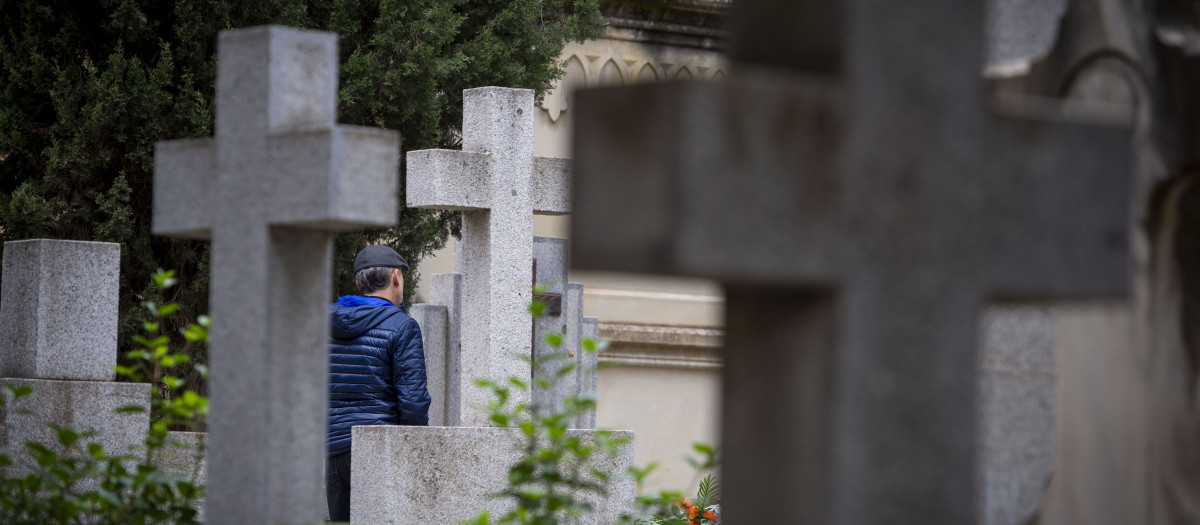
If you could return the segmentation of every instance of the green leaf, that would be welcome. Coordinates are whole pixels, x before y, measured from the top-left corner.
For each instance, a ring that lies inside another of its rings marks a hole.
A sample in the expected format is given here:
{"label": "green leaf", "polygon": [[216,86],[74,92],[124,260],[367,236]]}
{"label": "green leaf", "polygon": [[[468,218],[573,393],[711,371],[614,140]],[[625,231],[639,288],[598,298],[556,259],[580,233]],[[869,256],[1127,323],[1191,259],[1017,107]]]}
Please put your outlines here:
{"label": "green leaf", "polygon": [[529,312],[535,317],[541,317],[545,314],[546,306],[543,302],[534,300],[536,301],[532,301],[529,307]]}
{"label": "green leaf", "polygon": [[178,311],[180,307],[180,305],[176,303],[169,303],[160,307],[158,314],[163,317],[168,316]]}
{"label": "green leaf", "polygon": [[557,348],[561,346],[564,339],[562,334],[556,332],[552,332],[547,334],[545,338],[546,342],[552,346],[552,347]]}
{"label": "green leaf", "polygon": [[72,447],[78,440],[80,436],[79,433],[71,429],[56,426],[55,429],[59,443],[67,447]]}

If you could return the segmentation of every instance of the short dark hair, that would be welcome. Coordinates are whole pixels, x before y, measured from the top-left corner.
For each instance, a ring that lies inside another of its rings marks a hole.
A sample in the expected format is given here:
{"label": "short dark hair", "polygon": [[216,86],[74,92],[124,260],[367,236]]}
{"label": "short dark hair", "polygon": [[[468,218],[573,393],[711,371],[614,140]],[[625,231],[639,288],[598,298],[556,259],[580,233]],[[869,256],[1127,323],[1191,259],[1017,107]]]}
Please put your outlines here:
{"label": "short dark hair", "polygon": [[383,267],[373,267],[361,270],[355,276],[355,280],[360,292],[365,294],[374,293],[387,287],[390,283],[392,272],[397,268]]}

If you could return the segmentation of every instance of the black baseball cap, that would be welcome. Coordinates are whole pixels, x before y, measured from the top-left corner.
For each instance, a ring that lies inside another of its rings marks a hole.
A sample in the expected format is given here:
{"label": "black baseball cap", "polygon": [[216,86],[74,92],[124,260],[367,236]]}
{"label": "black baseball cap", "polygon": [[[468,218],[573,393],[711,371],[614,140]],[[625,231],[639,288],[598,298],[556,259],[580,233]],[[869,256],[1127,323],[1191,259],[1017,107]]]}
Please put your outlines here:
{"label": "black baseball cap", "polygon": [[390,247],[383,245],[370,245],[361,250],[356,257],[354,263],[353,270],[355,274],[365,269],[378,267],[399,268],[406,272],[409,270],[409,266],[405,259]]}

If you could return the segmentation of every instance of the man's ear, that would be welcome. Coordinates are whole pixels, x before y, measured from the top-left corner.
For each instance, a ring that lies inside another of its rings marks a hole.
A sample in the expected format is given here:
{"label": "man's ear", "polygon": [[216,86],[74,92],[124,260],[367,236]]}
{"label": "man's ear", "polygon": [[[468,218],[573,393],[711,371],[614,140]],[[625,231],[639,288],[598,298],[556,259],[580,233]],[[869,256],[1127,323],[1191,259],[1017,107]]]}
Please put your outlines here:
{"label": "man's ear", "polygon": [[401,286],[402,278],[400,274],[401,270],[394,267],[392,277],[392,281],[393,285],[397,287]]}

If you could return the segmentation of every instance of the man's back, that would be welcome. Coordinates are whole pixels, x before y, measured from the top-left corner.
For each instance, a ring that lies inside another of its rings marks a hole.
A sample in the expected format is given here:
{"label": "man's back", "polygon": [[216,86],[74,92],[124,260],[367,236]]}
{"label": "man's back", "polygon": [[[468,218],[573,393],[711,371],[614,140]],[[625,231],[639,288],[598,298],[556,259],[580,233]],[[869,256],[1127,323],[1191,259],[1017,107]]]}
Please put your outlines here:
{"label": "man's back", "polygon": [[344,296],[330,306],[331,330],[330,353],[330,404],[327,454],[331,456],[350,450],[350,430],[352,426],[390,424],[427,425],[430,400],[426,385],[425,367],[420,330],[416,322],[398,307],[378,297]]}

